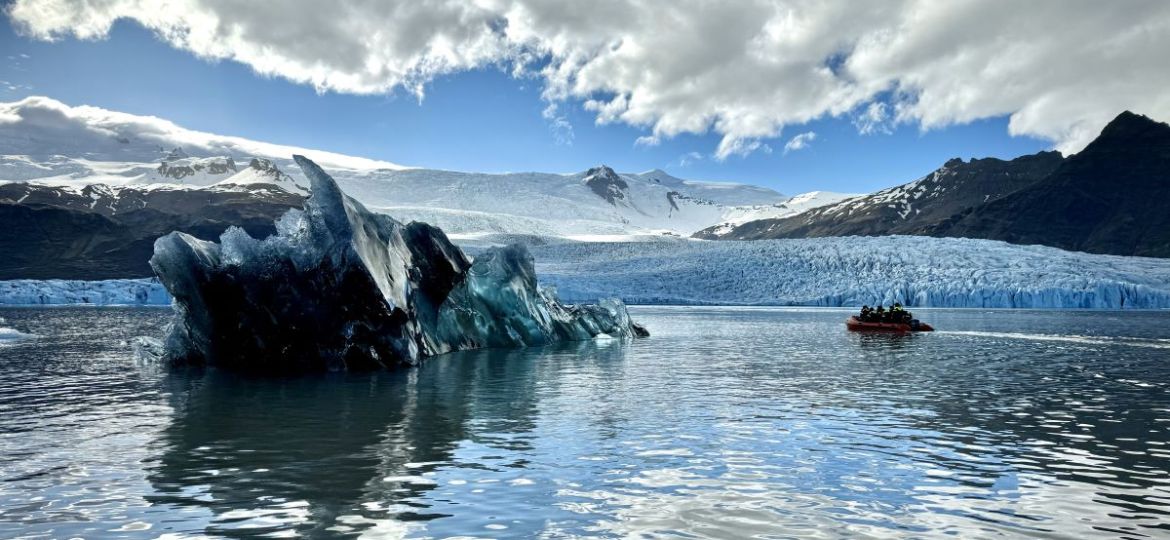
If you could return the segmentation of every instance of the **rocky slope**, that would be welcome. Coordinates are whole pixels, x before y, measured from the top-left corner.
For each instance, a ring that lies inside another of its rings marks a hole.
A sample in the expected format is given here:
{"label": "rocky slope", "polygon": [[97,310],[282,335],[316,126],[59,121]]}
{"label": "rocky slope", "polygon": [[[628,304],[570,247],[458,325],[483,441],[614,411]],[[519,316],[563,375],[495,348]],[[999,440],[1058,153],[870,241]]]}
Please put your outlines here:
{"label": "rocky slope", "polygon": [[872,236],[899,234],[920,235],[932,230],[938,224],[965,210],[996,200],[1039,181],[1056,169],[1064,159],[1056,152],[1043,152],[1007,161],[993,158],[975,159],[965,162],[958,158],[950,160],[937,170],[914,182],[810,210],[796,216],[750,221],[731,227],[712,227],[694,235],[699,238],[748,240],[778,238],[796,238],[857,235]]}
{"label": "rocky slope", "polygon": [[1099,137],[1081,152],[1068,158],[1050,176],[1015,193],[964,212],[926,231],[929,235],[995,239],[1021,244],[1042,244],[1075,251],[1170,258],[1170,126],[1126,111],[1105,127]]}
{"label": "rocky slope", "polygon": [[151,276],[152,272],[147,262],[151,255],[155,239],[172,231],[181,231],[203,239],[216,238],[230,226],[240,226],[254,236],[263,237],[275,232],[272,221],[289,209],[300,205],[303,197],[272,184],[255,183],[241,186],[220,186],[198,189],[175,187],[150,187],[91,185],[79,188],[71,186],[50,186],[26,183],[0,184],[0,251],[0,279],[102,279]]}

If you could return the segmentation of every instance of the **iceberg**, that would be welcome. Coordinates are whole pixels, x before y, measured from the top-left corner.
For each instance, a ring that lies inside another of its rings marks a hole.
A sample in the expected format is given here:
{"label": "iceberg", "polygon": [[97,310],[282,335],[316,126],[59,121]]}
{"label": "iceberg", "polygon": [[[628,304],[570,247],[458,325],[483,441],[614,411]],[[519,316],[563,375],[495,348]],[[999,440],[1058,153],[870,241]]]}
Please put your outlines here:
{"label": "iceberg", "polygon": [[[24,333],[12,328],[0,326],[0,346],[13,343],[20,340],[36,337],[35,335]],[[3,323],[3,319],[0,319],[0,323]]]}
{"label": "iceberg", "polygon": [[646,330],[631,321],[624,305],[616,300],[578,306],[560,304],[553,290],[538,288],[532,255],[520,245],[490,248],[471,261],[440,229],[421,222],[402,223],[386,215],[376,214],[343,193],[330,176],[303,156],[293,156],[310,182],[311,193],[302,210],[292,210],[276,221],[276,235],[256,240],[240,228],[229,228],[215,244],[177,231],[156,240],[150,264],[173,300],[176,317],[165,344],[166,357],[174,363],[208,365],[245,371],[290,372],[385,369],[414,364],[425,357],[462,349],[540,345],[556,341],[646,335]]}

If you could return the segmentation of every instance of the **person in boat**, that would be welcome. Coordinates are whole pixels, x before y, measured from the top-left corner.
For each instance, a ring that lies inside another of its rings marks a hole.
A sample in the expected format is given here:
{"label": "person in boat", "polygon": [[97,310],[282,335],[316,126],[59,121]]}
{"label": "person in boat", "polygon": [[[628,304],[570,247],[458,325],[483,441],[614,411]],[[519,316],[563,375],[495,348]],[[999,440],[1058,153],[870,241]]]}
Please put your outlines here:
{"label": "person in boat", "polygon": [[893,322],[906,324],[910,324],[913,317],[911,312],[905,310],[900,303],[895,303],[892,311],[894,314],[894,318]]}
{"label": "person in boat", "polygon": [[872,309],[867,305],[863,305],[860,311],[859,320],[865,322],[869,322],[872,318]]}
{"label": "person in boat", "polygon": [[873,315],[874,322],[885,322],[886,312],[883,305],[879,304],[879,305]]}

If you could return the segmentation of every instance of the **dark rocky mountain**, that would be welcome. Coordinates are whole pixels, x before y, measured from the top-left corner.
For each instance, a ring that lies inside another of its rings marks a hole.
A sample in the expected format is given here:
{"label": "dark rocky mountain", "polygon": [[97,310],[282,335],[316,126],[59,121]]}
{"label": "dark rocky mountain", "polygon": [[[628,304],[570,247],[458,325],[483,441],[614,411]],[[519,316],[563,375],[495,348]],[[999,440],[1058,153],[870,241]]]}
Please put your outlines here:
{"label": "dark rocky mountain", "polygon": [[0,279],[105,279],[152,276],[153,272],[148,263],[155,239],[176,230],[204,239],[215,239],[230,225],[240,226],[255,237],[264,237],[275,232],[273,220],[302,203],[303,197],[272,185],[258,183],[239,186],[193,189],[153,187],[114,187],[96,184],[79,189],[23,183],[0,184],[0,254]]}
{"label": "dark rocky mountain", "polygon": [[1070,157],[1044,180],[1010,195],[960,214],[926,232],[931,235],[997,239],[1020,244],[1042,244],[1069,250],[1124,255],[1170,257],[1170,126],[1127,111],[1108,124],[1097,138],[1081,152]]}
{"label": "dark rocky mountain", "polygon": [[628,197],[629,184],[609,166],[603,165],[599,167],[590,168],[585,174],[583,182],[594,193],[611,204],[616,206],[618,201],[625,201]]}
{"label": "dark rocky mountain", "polygon": [[[180,180],[203,171],[213,175],[221,175],[238,172],[234,159],[230,157],[218,157],[192,161],[184,156],[183,158],[174,158],[170,161],[163,160],[158,169],[158,174],[164,178]],[[175,151],[181,150],[176,148],[168,157],[175,156]]]}
{"label": "dark rocky mountain", "polygon": [[753,221],[734,227],[715,227],[698,232],[695,237],[713,239],[751,239],[898,234],[991,239],[1020,244],[1040,244],[1071,250],[1105,254],[1170,257],[1170,126],[1127,111],[1116,117],[1086,149],[1064,160],[1056,152],[1044,152],[1007,161],[994,159],[952,160],[923,179],[863,197],[858,197],[787,218]]}
{"label": "dark rocky mountain", "polygon": [[963,211],[1003,197],[1038,182],[1054,171],[1064,160],[1058,152],[1043,152],[1006,161],[994,158],[976,159],[966,162],[958,158],[948,161],[939,169],[916,181],[865,196],[856,197],[789,217],[751,221],[735,227],[716,226],[695,234],[698,238],[750,240],[776,238],[798,238],[859,235],[868,236],[901,234],[908,235],[928,234],[936,225]]}

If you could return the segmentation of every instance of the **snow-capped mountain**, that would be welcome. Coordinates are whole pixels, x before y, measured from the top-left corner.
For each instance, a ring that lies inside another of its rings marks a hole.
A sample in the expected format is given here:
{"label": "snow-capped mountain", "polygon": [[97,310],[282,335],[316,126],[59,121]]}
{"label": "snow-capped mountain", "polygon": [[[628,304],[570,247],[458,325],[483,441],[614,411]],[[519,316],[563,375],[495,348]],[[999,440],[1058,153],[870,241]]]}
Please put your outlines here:
{"label": "snow-capped mountain", "polygon": [[658,171],[636,174],[619,173],[604,164],[582,172],[569,174],[531,173],[491,174],[419,169],[336,172],[335,176],[343,189],[368,206],[401,219],[427,221],[458,237],[495,233],[526,234],[580,238],[595,238],[600,236],[674,233],[684,235],[723,221],[742,210],[741,201],[754,199],[756,205],[778,204],[786,200],[782,195],[768,189],[738,184],[686,181]]}
{"label": "snow-capped mountain", "polygon": [[577,173],[475,173],[404,167],[394,163],[192,131],[161,119],[114,112],[92,107],[72,107],[48,98],[34,97],[0,105],[0,226],[25,233],[4,235],[1,248],[22,254],[0,262],[0,278],[64,278],[91,279],[147,276],[150,240],[176,229],[210,241],[234,224],[260,235],[271,233],[270,219],[301,202],[308,183],[291,159],[294,154],[306,155],[327,170],[345,191],[374,211],[388,213],[401,221],[422,221],[441,227],[453,240],[474,245],[501,243],[520,238],[558,238],[578,240],[616,240],[688,235],[701,229],[745,216],[787,214],[823,199],[811,196],[793,202],[771,189],[741,184],[684,180],[660,170],[622,174],[602,164]]}
{"label": "snow-capped mountain", "polygon": [[642,173],[619,173],[604,165],[569,174],[535,173],[489,174],[410,168],[393,163],[197,132],[158,118],[129,115],[91,107],[72,107],[47,98],[33,97],[0,106],[0,181],[83,187],[90,184],[183,187],[274,185],[292,193],[303,193],[304,180],[290,159],[293,154],[304,154],[322,165],[349,194],[373,209],[393,214],[400,219],[430,221],[456,237],[507,234],[582,237],[672,234],[687,235],[752,211],[752,207],[775,206],[787,199],[771,189],[741,184],[682,180],[659,170]]}

